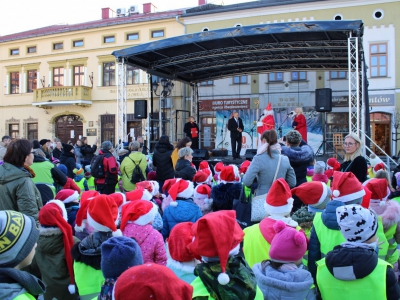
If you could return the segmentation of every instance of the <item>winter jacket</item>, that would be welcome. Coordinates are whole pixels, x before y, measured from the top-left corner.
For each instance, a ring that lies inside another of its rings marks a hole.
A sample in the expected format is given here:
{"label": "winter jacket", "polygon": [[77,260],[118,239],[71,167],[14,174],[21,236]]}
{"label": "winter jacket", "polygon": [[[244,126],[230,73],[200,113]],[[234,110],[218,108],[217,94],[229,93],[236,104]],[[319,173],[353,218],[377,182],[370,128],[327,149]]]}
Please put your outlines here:
{"label": "winter jacket", "polygon": [[38,222],[38,213],[42,205],[42,201],[40,193],[31,179],[32,175],[26,169],[17,167],[9,163],[5,163],[0,166],[0,210],[12,210],[20,212],[32,217]]}
{"label": "winter jacket", "polygon": [[76,159],[76,163],[81,164],[84,159],[83,155],[81,151],[81,147],[77,145],[74,145],[74,152]]}
{"label": "winter jacket", "polygon": [[35,183],[44,183],[52,185],[55,183],[57,183],[62,186],[66,185],[67,180],[67,176],[52,163],[46,159],[40,156],[35,155],[33,164],[30,166],[34,171],[36,175],[32,180]]}
{"label": "winter jacket", "polygon": [[7,149],[7,148],[4,142],[0,142],[0,160],[4,160],[3,159],[6,153]]}
{"label": "winter jacket", "polygon": [[96,184],[104,184],[115,185],[118,181],[118,170],[119,172],[118,165],[116,159],[109,150],[105,150],[101,149],[100,151],[99,149],[99,155],[104,155],[103,161],[103,165],[105,172],[105,178],[96,178]]}
{"label": "winter jacket", "polygon": [[311,300],[316,299],[315,289],[311,288],[313,285],[313,280],[311,274],[306,270],[299,268],[289,271],[282,271],[274,269],[267,261],[264,271],[261,263],[254,265],[252,269],[256,277],[258,287],[263,291],[264,299],[297,300]]}
{"label": "winter jacket", "polygon": [[202,215],[199,207],[194,203],[192,199],[177,198],[178,206],[168,206],[165,210],[163,214],[163,225],[162,234],[164,239],[168,238],[171,231],[176,224],[183,222],[196,222]]}
{"label": "winter jacket", "polygon": [[59,159],[61,164],[64,164],[67,168],[67,175],[68,177],[73,179],[74,178],[74,174],[73,171],[76,167],[75,154],[71,152],[62,152]]}
{"label": "winter jacket", "polygon": [[395,176],[396,173],[399,172],[400,172],[400,164],[398,165],[397,165],[393,171],[392,176],[391,183],[392,187],[396,189],[397,185],[397,180]]}
{"label": "winter jacket", "polygon": [[30,273],[12,268],[0,268],[0,299],[16,299],[18,296],[18,300],[23,300],[27,299],[32,300],[36,299],[37,296],[41,294],[46,290],[45,285],[40,279]]}
{"label": "winter jacket", "polygon": [[[371,247],[346,247],[345,244],[342,246],[337,246],[330,252],[326,255],[325,262],[326,266],[332,276],[331,278],[324,277],[321,281],[318,278],[318,286],[322,285],[329,280],[334,280],[334,278],[340,280],[340,285],[343,289],[344,292],[347,287],[346,281],[354,281],[354,277],[348,278],[348,272],[333,272],[337,268],[351,267],[352,273],[356,280],[364,278],[371,274],[377,266],[378,260],[377,253]],[[400,299],[400,287],[397,282],[397,279],[391,267],[388,265],[386,273],[386,279],[385,283],[386,287],[386,299],[391,300]],[[380,281],[375,281],[376,286],[383,284],[384,278]],[[320,272],[320,266],[317,271]],[[352,291],[356,293],[358,291]]]}
{"label": "winter jacket", "polygon": [[296,176],[296,187],[308,181],[306,179],[307,171],[307,167],[310,166],[314,159],[314,153],[312,148],[309,145],[305,144],[303,146],[293,147],[286,146],[282,146],[282,150],[281,153],[289,158],[290,164],[293,168]]}
{"label": "winter jacket", "polygon": [[328,184],[329,179],[328,179],[327,175],[323,174],[314,174],[312,177],[312,181],[318,181],[323,182],[327,184]]}
{"label": "winter jacket", "polygon": [[367,181],[367,172],[368,168],[366,159],[362,156],[357,156],[352,162],[351,160],[345,161],[341,164],[340,169],[341,172],[349,172],[353,173],[362,184],[366,179]]}
{"label": "winter jacket", "polygon": [[153,262],[165,266],[167,262],[167,257],[164,245],[164,241],[162,235],[149,224],[143,226],[132,223],[126,225],[123,231],[123,235],[127,237],[133,238],[140,246],[144,263],[149,263]]}
{"label": "winter jacket", "polygon": [[79,209],[79,203],[73,202],[69,202],[71,203],[65,203],[65,207],[67,212],[68,222],[71,226],[73,231],[73,235],[75,235],[75,227],[74,229],[76,217],[77,212]]}
{"label": "winter jacket", "polygon": [[79,188],[80,189],[80,193],[81,195],[84,191],[88,191],[89,189],[88,183],[85,177],[80,175],[75,175],[74,179],[73,180]]}
{"label": "winter jacket", "polygon": [[197,263],[199,263],[198,261],[194,259],[194,260],[187,262],[180,262],[176,261],[169,257],[168,258],[167,263],[167,267],[173,271],[178,278],[190,284],[196,277],[193,272]]}
{"label": "winter jacket", "polygon": [[[44,295],[44,300],[51,300],[54,298],[61,300],[78,299],[77,293],[73,294],[69,294],[68,287],[70,284],[70,276],[65,258],[65,253],[63,239],[63,235],[60,229],[56,227],[47,227],[39,226],[39,236],[35,256],[29,269],[33,271],[39,271],[42,279],[46,286],[46,291]],[[74,242],[76,243],[80,241],[74,237]]]}
{"label": "winter jacket", "polygon": [[56,159],[60,159],[62,152],[62,148],[61,150],[57,148],[55,148],[52,153],[53,157],[58,158]]}
{"label": "winter jacket", "polygon": [[196,172],[196,170],[191,166],[191,162],[188,160],[184,158],[180,158],[177,162],[175,168],[175,173],[174,171],[175,177],[176,178],[183,178],[181,179],[192,181],[194,176]]}
{"label": "winter jacket", "polygon": [[157,143],[154,150],[153,157],[153,165],[157,168],[156,175],[156,180],[162,182],[160,181],[165,181],[165,180],[174,178],[174,171],[172,163],[171,156],[173,150],[173,146],[170,144],[163,144]]}
{"label": "winter jacket", "polygon": [[[258,186],[255,196],[266,194],[269,190],[273,182],[274,177],[278,163],[279,157],[279,151],[271,149],[272,158],[265,152],[254,156],[252,161],[247,171],[242,180],[243,184],[246,186],[251,186],[253,182],[254,178],[257,178]],[[282,155],[279,170],[276,179],[283,178],[289,184],[290,188],[296,187],[296,178],[295,173],[289,161],[288,157]]]}
{"label": "winter jacket", "polygon": [[90,162],[94,156],[95,153],[97,149],[97,145],[95,145],[91,146],[86,144],[81,146],[81,152],[83,156],[84,160],[86,160]]}
{"label": "winter jacket", "polygon": [[179,158],[178,154],[179,150],[178,148],[175,148],[172,153],[171,156],[171,158],[173,165],[174,170],[176,166],[176,164]]}
{"label": "winter jacket", "polygon": [[307,141],[307,121],[304,115],[305,114],[297,114],[293,119],[293,123],[297,124],[296,125],[292,124],[297,127],[296,128],[295,130],[296,130],[301,134],[302,138],[306,143]]}
{"label": "winter jacket", "polygon": [[240,194],[242,189],[242,183],[220,183],[212,188],[211,193],[211,197],[213,200],[212,209],[213,211],[226,210],[231,210],[233,207],[233,199],[239,199]]}
{"label": "winter jacket", "polygon": [[140,168],[145,179],[146,177],[146,173],[147,161],[146,157],[143,153],[136,151],[129,153],[129,156],[125,157],[122,162],[120,167],[120,171],[122,175],[122,177],[123,187],[125,191],[130,191],[135,190],[136,186],[136,185],[131,183],[130,180],[131,180],[133,171],[135,167],[134,163],[138,165],[139,165]]}

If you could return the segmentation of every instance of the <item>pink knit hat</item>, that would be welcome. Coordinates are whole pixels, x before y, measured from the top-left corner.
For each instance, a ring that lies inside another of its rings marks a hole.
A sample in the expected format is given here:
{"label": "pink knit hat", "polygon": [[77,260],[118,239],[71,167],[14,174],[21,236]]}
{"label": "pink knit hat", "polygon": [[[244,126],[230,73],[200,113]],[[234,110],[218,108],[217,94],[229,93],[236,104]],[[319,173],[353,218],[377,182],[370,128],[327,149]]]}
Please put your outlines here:
{"label": "pink knit hat", "polygon": [[273,226],[276,233],[271,243],[271,246],[269,252],[270,260],[277,262],[284,263],[288,263],[295,262],[301,259],[304,255],[307,249],[307,242],[306,237],[304,233],[286,225],[283,221],[277,221]]}

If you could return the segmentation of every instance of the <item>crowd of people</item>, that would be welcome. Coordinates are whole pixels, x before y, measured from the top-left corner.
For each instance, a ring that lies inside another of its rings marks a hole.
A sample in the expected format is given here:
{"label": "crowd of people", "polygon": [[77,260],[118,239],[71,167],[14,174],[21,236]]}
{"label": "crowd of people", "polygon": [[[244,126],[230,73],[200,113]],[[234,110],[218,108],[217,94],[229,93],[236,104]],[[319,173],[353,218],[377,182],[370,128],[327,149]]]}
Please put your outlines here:
{"label": "crowd of people", "polygon": [[[188,136],[179,141],[174,148],[167,136],[161,136],[150,155],[141,140],[133,141],[124,149],[115,149],[110,141],[89,145],[85,137],[74,144],[54,140],[31,141],[3,136],[0,152],[0,299],[7,299],[155,299],[339,299],[400,299],[399,279],[400,207],[400,171],[390,176],[390,171],[376,155],[363,157],[361,139],[351,132],[344,140],[345,157],[341,164],[334,158],[316,162],[312,148],[302,138],[300,118],[293,129],[281,140],[274,129],[264,131],[260,137],[261,145],[252,161],[245,161],[239,165],[219,163],[213,166],[203,159],[196,168],[192,161],[192,139]],[[234,117],[229,126],[239,134],[242,126],[239,116]],[[189,123],[187,133],[196,139],[199,128]],[[235,158],[239,158],[240,145],[235,146]]]}

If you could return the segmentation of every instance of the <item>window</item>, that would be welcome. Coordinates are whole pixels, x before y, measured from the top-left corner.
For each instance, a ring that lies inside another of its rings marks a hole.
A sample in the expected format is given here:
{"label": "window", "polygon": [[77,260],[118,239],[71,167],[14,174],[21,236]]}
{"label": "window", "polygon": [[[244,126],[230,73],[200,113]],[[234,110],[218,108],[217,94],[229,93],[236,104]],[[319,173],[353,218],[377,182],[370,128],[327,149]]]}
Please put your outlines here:
{"label": "window", "polygon": [[73,41],[73,47],[83,47],[84,45],[84,41],[82,40],[75,40],[77,41]]}
{"label": "window", "polygon": [[203,86],[208,86],[213,85],[213,80],[209,80],[207,81],[201,82],[200,85]]}
{"label": "window", "polygon": [[103,86],[114,86],[115,84],[115,63],[113,62],[109,62],[107,63],[103,63]]}
{"label": "window", "polygon": [[10,51],[10,55],[19,55],[19,49],[11,49]]}
{"label": "window", "polygon": [[346,79],[347,77],[347,72],[345,71],[331,71],[330,74],[330,79]]}
{"label": "window", "polygon": [[243,75],[241,76],[234,76],[233,79],[233,84],[240,84],[247,83],[247,75]]}
{"label": "window", "polygon": [[27,53],[36,53],[37,49],[36,46],[32,46],[27,48]]}
{"label": "window", "polygon": [[291,80],[294,81],[298,81],[307,80],[307,72],[305,71],[295,71],[291,73]]}
{"label": "window", "polygon": [[127,83],[125,84],[130,85],[139,83],[139,70],[134,68],[133,66],[128,65],[127,68]]}
{"label": "window", "polygon": [[53,50],[59,50],[63,49],[63,43],[54,43],[53,46]]}
{"label": "window", "polygon": [[37,70],[28,70],[28,77],[27,92],[29,93],[33,92],[34,88],[35,90],[37,86]]}
{"label": "window", "polygon": [[379,44],[371,44],[370,47],[370,63],[371,77],[386,77],[387,75],[387,44],[385,43],[381,43]]}
{"label": "window", "polygon": [[9,124],[9,136],[13,139],[15,139],[19,137],[19,124]]}
{"label": "window", "polygon": [[152,39],[153,38],[165,37],[164,36],[164,30],[155,30],[151,32]]}
{"label": "window", "polygon": [[268,81],[270,82],[283,81],[283,73],[281,72],[276,72],[272,73],[269,73],[268,76]]}
{"label": "window", "polygon": [[53,86],[64,86],[64,68],[62,67],[56,67],[58,68],[53,68]]}
{"label": "window", "polygon": [[30,141],[37,140],[38,138],[38,123],[28,123],[27,126],[27,132],[28,138]]}
{"label": "window", "polygon": [[82,86],[84,82],[84,66],[82,65],[80,66],[75,66],[73,67],[74,75],[74,86]]}
{"label": "window", "polygon": [[131,34],[127,34],[126,39],[129,40],[138,40],[139,38],[139,34],[137,33],[129,33]]}
{"label": "window", "polygon": [[103,42],[106,43],[114,43],[115,41],[115,36],[105,36]]}
{"label": "window", "polygon": [[18,94],[19,92],[19,72],[11,72],[10,75],[10,88],[11,86],[10,93],[13,94]]}

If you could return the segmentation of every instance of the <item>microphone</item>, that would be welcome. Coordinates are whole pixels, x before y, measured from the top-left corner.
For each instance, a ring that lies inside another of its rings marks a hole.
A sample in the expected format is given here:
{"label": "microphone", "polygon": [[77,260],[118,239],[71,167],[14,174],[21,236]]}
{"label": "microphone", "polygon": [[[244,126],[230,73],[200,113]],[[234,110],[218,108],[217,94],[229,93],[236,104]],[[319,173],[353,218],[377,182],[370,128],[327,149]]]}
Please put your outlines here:
{"label": "microphone", "polygon": [[225,115],[224,118],[227,118]]}
{"label": "microphone", "polygon": [[292,110],[291,112],[286,115],[289,116],[290,116],[295,114],[294,110],[293,112]]}
{"label": "microphone", "polygon": [[258,121],[260,121],[261,117],[265,115],[266,114],[262,113],[259,118]]}

